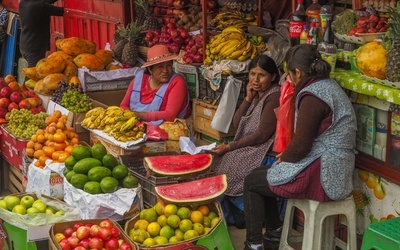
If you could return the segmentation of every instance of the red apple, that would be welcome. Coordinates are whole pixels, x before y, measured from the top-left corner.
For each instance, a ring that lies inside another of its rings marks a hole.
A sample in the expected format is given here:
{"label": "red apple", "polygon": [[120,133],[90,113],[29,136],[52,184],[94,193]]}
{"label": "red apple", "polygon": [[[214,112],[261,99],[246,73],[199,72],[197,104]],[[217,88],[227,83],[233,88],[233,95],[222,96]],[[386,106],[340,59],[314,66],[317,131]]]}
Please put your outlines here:
{"label": "red apple", "polygon": [[[4,118],[0,118],[0,124],[4,124],[9,122]],[[0,249],[1,249],[1,248],[0,247]]]}
{"label": "red apple", "polygon": [[78,246],[73,249],[74,250],[88,250],[88,248],[86,248],[83,246],[78,245]]}
{"label": "red apple", "polygon": [[167,6],[171,7],[175,6],[173,4],[174,0],[167,0]]}
{"label": "red apple", "polygon": [[4,87],[8,86],[4,79],[5,78],[0,78],[0,89],[2,89]]}
{"label": "red apple", "polygon": [[59,242],[64,239],[66,238],[64,234],[62,233],[56,233],[54,236],[57,242]]}
{"label": "red apple", "polygon": [[173,15],[173,9],[169,8],[166,8],[166,15]]}
{"label": "red apple", "polygon": [[176,0],[173,2],[173,6],[177,8],[182,8],[184,4],[185,3],[181,0]]}
{"label": "red apple", "polygon": [[87,227],[85,226],[81,226],[77,229],[76,234],[77,238],[81,240],[84,239],[88,238],[90,234],[90,229]]}
{"label": "red apple", "polygon": [[89,247],[92,249],[102,249],[104,245],[104,244],[103,240],[98,237],[94,237],[90,239],[89,243]]}
{"label": "red apple", "polygon": [[3,87],[0,91],[1,97],[4,97],[9,98],[12,92],[13,91],[9,88],[11,87],[5,86],[7,87]]}
{"label": "red apple", "polygon": [[129,244],[125,242],[121,244],[119,249],[122,250],[132,250],[131,244],[130,246]]}
{"label": "red apple", "polygon": [[196,63],[202,63],[203,62],[203,58],[202,55],[198,54],[195,54],[193,58],[193,61]]}
{"label": "red apple", "polygon": [[210,9],[214,9],[215,8],[217,3],[213,0],[208,0],[207,5],[208,8]]}
{"label": "red apple", "polygon": [[153,11],[154,15],[161,15],[161,8],[159,7],[154,7]]}
{"label": "red apple", "polygon": [[176,28],[175,23],[171,22],[169,22],[166,24],[167,28],[171,29],[172,28]]}
{"label": "red apple", "polygon": [[174,38],[173,39],[174,43],[178,44],[179,45],[183,45],[184,43],[184,39],[182,37],[178,36]]}
{"label": "red apple", "polygon": [[74,232],[73,228],[68,228],[64,230],[63,234],[67,237],[73,236],[72,235],[73,231]]}
{"label": "red apple", "polygon": [[38,106],[37,108],[38,112],[46,112],[45,108],[42,106]]}
{"label": "red apple", "polygon": [[106,249],[109,250],[117,250],[119,247],[118,239],[113,237],[111,238],[104,243],[106,244],[104,244]]}
{"label": "red apple", "polygon": [[5,108],[0,108],[0,118],[5,118],[7,113],[8,113],[8,110]]}
{"label": "red apple", "polygon": [[74,224],[73,228],[74,232],[75,230],[76,232],[79,227],[85,225],[81,222],[78,222]]}
{"label": "red apple", "polygon": [[0,98],[0,107],[4,108],[8,108],[9,103],[10,105],[10,100],[8,98],[4,97]]}
{"label": "red apple", "polygon": [[73,236],[69,237],[68,236],[67,240],[69,244],[71,247],[72,248],[73,248],[77,247],[79,243],[79,239],[77,237]]}
{"label": "red apple", "polygon": [[11,102],[8,106],[7,108],[10,113],[13,109],[19,109],[19,108],[18,104],[17,104],[13,102]]}
{"label": "red apple", "polygon": [[168,49],[173,53],[179,53],[180,49],[180,46],[178,44],[174,43],[171,43],[167,45]]}
{"label": "red apple", "polygon": [[82,239],[79,243],[78,246],[81,246],[85,248],[85,249],[89,249],[89,246],[90,238],[84,238],[86,239]]}
{"label": "red apple", "polygon": [[180,35],[183,39],[187,39],[185,38],[189,37],[189,32],[186,30],[184,29],[180,31]]}
{"label": "red apple", "polygon": [[110,228],[114,227],[114,226],[113,222],[109,219],[104,219],[106,220],[102,220],[99,224],[100,227],[106,227]]}
{"label": "red apple", "polygon": [[71,250],[72,248],[71,249],[70,243],[69,243],[67,238],[65,238],[59,242],[59,244],[62,250]]}
{"label": "red apple", "polygon": [[31,107],[30,103],[25,99],[26,100],[21,100],[18,104],[19,108],[22,109],[30,109]]}
{"label": "red apple", "polygon": [[12,92],[9,98],[11,102],[14,102],[18,104],[23,98],[22,93],[18,91],[13,91],[15,92]]}
{"label": "red apple", "polygon": [[100,227],[98,234],[98,237],[102,238],[101,239],[105,241],[111,238],[112,235],[111,228],[107,227]]}
{"label": "red apple", "polygon": [[98,232],[100,228],[100,226],[95,224],[91,226],[90,231],[90,236],[94,237],[97,236]]}
{"label": "red apple", "polygon": [[118,228],[117,227],[113,227],[111,228],[112,236],[112,237],[119,238],[120,232]]}

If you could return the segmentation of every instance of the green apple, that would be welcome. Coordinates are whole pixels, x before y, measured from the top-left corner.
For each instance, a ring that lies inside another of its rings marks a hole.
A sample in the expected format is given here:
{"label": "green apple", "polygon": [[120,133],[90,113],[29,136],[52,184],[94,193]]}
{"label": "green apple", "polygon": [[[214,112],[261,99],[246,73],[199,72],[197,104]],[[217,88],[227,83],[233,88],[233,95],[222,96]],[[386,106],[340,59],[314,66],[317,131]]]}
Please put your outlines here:
{"label": "green apple", "polygon": [[27,214],[36,214],[41,212],[37,209],[38,208],[33,207],[31,207],[27,209]]}
{"label": "green apple", "polygon": [[2,200],[0,200],[0,207],[7,210],[7,205],[4,199]]}
{"label": "green apple", "polygon": [[38,209],[40,213],[45,213],[46,211],[46,207],[47,207],[45,203],[44,202],[40,200],[36,200],[33,204],[32,207],[34,207]]}
{"label": "green apple", "polygon": [[20,198],[16,196],[12,195],[9,195],[4,198],[4,199],[6,203],[7,207],[8,210],[11,211],[12,211],[12,210],[15,206],[20,204]]}
{"label": "green apple", "polygon": [[33,204],[35,200],[32,196],[28,195],[24,196],[23,196],[20,201],[20,204],[24,206],[28,209],[28,208],[32,207]]}
{"label": "green apple", "polygon": [[22,215],[26,214],[26,212],[27,212],[25,207],[22,205],[16,205],[12,210],[13,213],[21,214]]}
{"label": "green apple", "polygon": [[57,210],[52,207],[47,207],[45,211],[45,213],[50,214],[54,214],[56,211]]}
{"label": "green apple", "polygon": [[54,214],[62,216],[63,215],[65,214],[63,210],[59,210]]}

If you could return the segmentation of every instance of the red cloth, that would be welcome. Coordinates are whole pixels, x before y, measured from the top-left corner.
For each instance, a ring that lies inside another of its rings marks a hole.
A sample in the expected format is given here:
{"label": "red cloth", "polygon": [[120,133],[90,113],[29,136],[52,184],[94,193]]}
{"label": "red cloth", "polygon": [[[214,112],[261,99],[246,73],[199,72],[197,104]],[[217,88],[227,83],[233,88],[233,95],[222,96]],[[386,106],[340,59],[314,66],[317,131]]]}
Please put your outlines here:
{"label": "red cloth", "polygon": [[[162,120],[169,121],[173,121],[177,116],[186,106],[190,100],[188,98],[188,88],[185,80],[182,75],[178,75],[173,78],[167,89],[161,106],[159,111],[146,113],[146,120],[149,121]],[[141,89],[141,102],[146,104],[147,103],[151,103],[158,89],[153,90],[150,86],[149,79],[150,75],[144,73],[143,77],[143,81]],[[132,89],[134,84],[134,80],[132,80],[120,105],[123,108],[128,110],[130,105],[130,100]],[[191,115],[191,108],[189,103],[189,108],[186,113],[184,119]]]}
{"label": "red cloth", "polygon": [[294,114],[292,114],[294,110],[290,107],[294,104],[294,90],[295,90],[294,86],[291,82],[288,75],[285,82],[281,86],[281,93],[279,101],[279,107],[274,110],[277,118],[276,131],[275,139],[273,149],[273,151],[280,153],[284,151],[290,142],[293,137],[294,131]]}

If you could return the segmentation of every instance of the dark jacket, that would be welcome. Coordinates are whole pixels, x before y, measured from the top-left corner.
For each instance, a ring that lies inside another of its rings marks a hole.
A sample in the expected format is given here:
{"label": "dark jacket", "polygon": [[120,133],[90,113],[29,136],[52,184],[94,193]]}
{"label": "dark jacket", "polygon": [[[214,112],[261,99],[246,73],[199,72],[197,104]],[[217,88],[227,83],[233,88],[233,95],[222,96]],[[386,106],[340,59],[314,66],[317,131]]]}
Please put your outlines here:
{"label": "dark jacket", "polygon": [[52,4],[58,0],[20,0],[19,7],[19,13],[21,28],[20,41],[19,45],[21,51],[29,52],[40,51],[46,51],[50,49],[50,16],[62,16],[64,13],[64,8],[62,7],[53,6]]}

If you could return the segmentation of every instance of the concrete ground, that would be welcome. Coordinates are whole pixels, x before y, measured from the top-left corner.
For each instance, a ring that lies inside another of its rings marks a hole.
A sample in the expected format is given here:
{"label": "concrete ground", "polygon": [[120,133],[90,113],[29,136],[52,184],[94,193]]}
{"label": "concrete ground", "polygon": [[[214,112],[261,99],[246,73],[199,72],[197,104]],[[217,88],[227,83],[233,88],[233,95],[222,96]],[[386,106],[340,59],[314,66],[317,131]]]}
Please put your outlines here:
{"label": "concrete ground", "polygon": [[244,247],[244,243],[246,235],[246,229],[237,229],[236,227],[232,226],[228,227],[229,231],[232,243],[233,243],[234,247],[235,250],[242,250]]}

